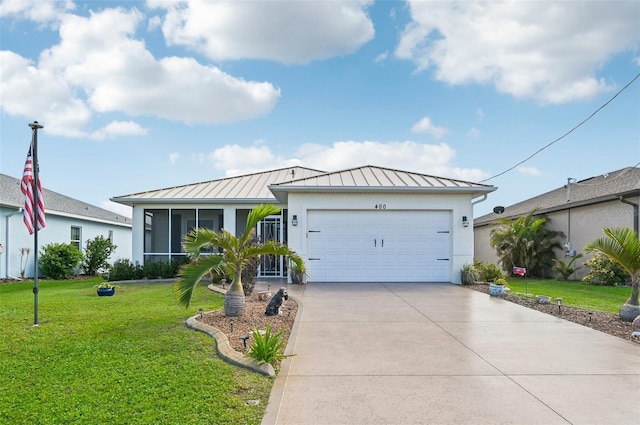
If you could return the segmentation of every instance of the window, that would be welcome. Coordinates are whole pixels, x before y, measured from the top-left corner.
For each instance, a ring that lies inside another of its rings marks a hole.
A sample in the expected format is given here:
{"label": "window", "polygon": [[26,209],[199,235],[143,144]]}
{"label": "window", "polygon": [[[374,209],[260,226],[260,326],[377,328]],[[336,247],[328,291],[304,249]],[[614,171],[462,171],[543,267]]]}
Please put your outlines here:
{"label": "window", "polygon": [[81,227],[73,226],[71,226],[70,231],[70,243],[80,250],[81,250]]}

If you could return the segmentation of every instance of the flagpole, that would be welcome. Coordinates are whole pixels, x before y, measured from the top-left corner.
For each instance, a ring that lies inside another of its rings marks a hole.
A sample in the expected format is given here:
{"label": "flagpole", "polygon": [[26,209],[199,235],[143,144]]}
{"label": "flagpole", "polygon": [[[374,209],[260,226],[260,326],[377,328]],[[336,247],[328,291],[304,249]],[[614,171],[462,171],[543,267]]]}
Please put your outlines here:
{"label": "flagpole", "polygon": [[38,294],[39,290],[38,285],[38,217],[39,210],[38,205],[38,189],[39,169],[37,152],[37,130],[44,127],[36,121],[32,123],[28,124],[32,131],[32,150],[33,172],[34,177],[32,182],[33,186],[33,196],[32,221],[34,225],[34,285],[33,289],[34,299],[34,325],[39,325],[38,314]]}

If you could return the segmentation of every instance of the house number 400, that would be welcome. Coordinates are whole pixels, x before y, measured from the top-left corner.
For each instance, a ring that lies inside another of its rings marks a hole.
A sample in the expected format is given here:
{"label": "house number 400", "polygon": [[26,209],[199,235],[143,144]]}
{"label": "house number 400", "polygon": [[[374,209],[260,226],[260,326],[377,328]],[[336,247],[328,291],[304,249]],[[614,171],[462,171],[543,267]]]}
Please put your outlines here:
{"label": "house number 400", "polygon": [[386,209],[386,204],[375,204],[375,209]]}

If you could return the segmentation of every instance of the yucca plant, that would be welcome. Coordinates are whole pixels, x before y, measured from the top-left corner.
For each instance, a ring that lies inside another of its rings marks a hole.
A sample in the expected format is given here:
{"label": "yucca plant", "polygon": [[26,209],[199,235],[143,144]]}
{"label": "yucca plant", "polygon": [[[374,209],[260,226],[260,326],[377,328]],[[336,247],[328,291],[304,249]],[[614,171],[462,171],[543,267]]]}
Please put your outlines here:
{"label": "yucca plant", "polygon": [[268,323],[263,334],[257,330],[253,331],[254,342],[251,346],[247,355],[252,358],[258,361],[259,365],[266,363],[269,363],[273,365],[277,362],[293,355],[288,355],[282,354],[286,345],[286,341],[282,339],[285,329],[281,329],[278,333],[271,335],[271,327]]}

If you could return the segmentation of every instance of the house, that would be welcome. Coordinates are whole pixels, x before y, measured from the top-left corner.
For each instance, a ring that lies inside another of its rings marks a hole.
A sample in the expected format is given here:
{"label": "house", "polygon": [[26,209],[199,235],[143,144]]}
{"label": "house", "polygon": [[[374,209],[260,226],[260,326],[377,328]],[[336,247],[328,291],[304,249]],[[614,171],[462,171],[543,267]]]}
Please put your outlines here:
{"label": "house", "polygon": [[[570,178],[564,186],[505,208],[500,217],[511,219],[525,215],[536,209],[536,214],[545,216],[548,220],[547,225],[549,229],[563,232],[565,236],[561,242],[565,251],[557,253],[557,257],[565,261],[578,254],[583,253],[584,257],[576,260],[576,266],[581,265],[592,256],[584,253],[584,247],[594,239],[605,236],[601,229],[608,227],[628,227],[638,232],[639,219],[638,206],[640,199],[640,168],[630,167],[578,181]],[[496,225],[497,214],[491,213],[474,219],[475,259],[484,262],[499,263],[495,251],[490,245],[490,232]],[[580,279],[588,273],[587,268],[582,268],[571,278]]]}
{"label": "house", "polygon": [[[71,243],[83,251],[87,241],[101,235],[106,238],[110,238],[117,248],[111,258],[131,258],[131,219],[118,214],[83,202],[43,188],[43,193],[46,215],[46,227],[38,232],[38,244],[40,253],[43,246],[52,243]],[[33,277],[34,263],[34,236],[29,234],[23,221],[24,196],[20,190],[20,180],[4,174],[0,174],[0,245],[0,278],[5,279],[19,278],[23,269],[26,277]],[[29,257],[21,255],[21,248],[30,248]]]}
{"label": "house", "polygon": [[[460,282],[459,268],[473,259],[472,203],[486,199],[488,193],[497,189],[492,186],[373,166],[363,166],[334,172],[327,172],[301,167],[292,167],[115,197],[111,200],[133,207],[133,262],[167,261],[185,255],[181,245],[183,236],[193,227],[205,227],[219,230],[223,228],[237,235],[243,231],[249,210],[262,203],[271,203],[283,209],[279,215],[268,218],[258,225],[257,234],[264,240],[275,240],[286,243],[306,260],[310,281],[321,282],[374,281],[437,282]],[[286,277],[286,265],[283,258],[261,257],[260,277]]]}

